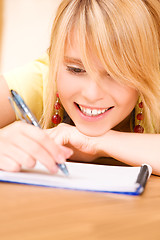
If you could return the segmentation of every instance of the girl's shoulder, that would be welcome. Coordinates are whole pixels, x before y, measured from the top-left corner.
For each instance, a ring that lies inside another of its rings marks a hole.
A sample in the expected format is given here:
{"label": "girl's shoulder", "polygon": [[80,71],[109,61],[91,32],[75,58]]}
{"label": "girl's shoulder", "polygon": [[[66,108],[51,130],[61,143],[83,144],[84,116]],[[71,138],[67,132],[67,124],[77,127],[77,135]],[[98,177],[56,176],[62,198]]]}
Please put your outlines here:
{"label": "girl's shoulder", "polygon": [[4,76],[10,89],[12,89],[16,91],[20,94],[34,114],[35,114],[38,119],[41,117],[43,109],[43,86],[45,81],[48,76],[49,60],[48,54],[46,52],[45,54],[31,62],[20,67],[14,69],[4,74]]}

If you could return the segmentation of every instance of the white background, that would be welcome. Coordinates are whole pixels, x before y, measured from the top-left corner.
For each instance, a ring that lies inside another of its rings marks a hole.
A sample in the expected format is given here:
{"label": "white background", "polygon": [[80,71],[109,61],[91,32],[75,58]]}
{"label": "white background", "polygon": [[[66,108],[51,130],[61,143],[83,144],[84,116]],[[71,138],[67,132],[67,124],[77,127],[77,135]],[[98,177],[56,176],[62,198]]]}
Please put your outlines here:
{"label": "white background", "polygon": [[2,49],[1,56],[1,69],[0,69],[2,73],[10,70],[18,66],[20,66],[38,57],[48,48],[52,23],[55,15],[56,10],[61,0],[4,0],[3,19]]}

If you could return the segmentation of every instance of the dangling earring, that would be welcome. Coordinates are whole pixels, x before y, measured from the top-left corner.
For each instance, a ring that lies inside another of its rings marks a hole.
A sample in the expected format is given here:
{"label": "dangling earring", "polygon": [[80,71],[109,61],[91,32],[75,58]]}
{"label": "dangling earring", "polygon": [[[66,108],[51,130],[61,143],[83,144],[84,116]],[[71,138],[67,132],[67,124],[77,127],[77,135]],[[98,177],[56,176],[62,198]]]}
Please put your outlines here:
{"label": "dangling earring", "polygon": [[140,114],[139,112],[136,117],[139,122],[138,125],[135,126],[134,131],[136,133],[143,133],[144,132],[144,128],[140,125],[142,120],[144,119],[143,110],[143,102],[141,101],[138,106],[139,106],[140,110]]}
{"label": "dangling earring", "polygon": [[56,101],[54,105],[55,113],[52,117],[52,121],[55,127],[56,126],[61,122],[60,109],[61,111],[61,105],[59,97],[59,95],[60,94],[56,93],[56,97],[57,97]]}

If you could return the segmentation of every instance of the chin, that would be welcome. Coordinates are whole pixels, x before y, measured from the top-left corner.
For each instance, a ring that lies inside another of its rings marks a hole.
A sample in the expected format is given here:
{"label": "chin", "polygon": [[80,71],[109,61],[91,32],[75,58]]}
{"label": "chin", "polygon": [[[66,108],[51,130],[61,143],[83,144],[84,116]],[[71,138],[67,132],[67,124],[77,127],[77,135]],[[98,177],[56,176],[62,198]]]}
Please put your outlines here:
{"label": "chin", "polygon": [[101,129],[93,128],[95,129],[91,128],[83,128],[79,126],[76,126],[79,131],[83,134],[89,137],[98,137],[103,135],[109,131],[111,129]]}

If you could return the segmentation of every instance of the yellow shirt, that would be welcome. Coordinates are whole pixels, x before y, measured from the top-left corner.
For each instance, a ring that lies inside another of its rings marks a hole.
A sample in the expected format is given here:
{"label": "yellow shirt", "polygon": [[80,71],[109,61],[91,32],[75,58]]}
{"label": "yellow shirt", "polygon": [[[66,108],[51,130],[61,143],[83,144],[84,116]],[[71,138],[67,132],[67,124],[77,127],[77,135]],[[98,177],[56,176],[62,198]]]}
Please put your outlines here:
{"label": "yellow shirt", "polygon": [[43,111],[43,87],[45,82],[48,77],[49,62],[49,58],[47,54],[44,54],[42,57],[22,67],[14,69],[14,70],[9,72],[9,73],[4,74],[4,76],[10,89],[12,89],[18,92],[22,97],[28,106],[34,114],[38,120],[41,118]]}

